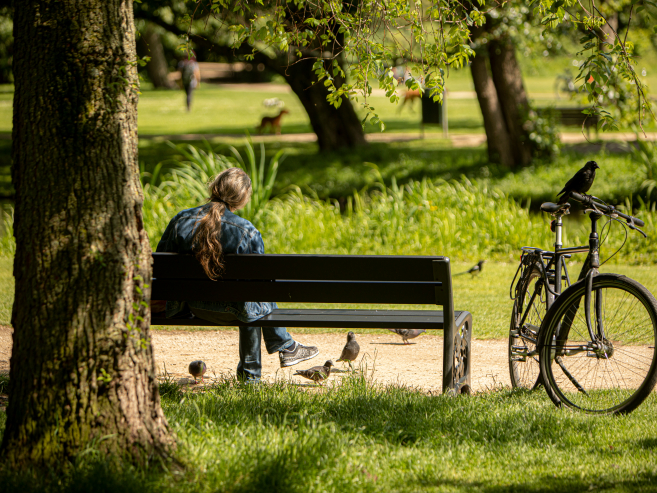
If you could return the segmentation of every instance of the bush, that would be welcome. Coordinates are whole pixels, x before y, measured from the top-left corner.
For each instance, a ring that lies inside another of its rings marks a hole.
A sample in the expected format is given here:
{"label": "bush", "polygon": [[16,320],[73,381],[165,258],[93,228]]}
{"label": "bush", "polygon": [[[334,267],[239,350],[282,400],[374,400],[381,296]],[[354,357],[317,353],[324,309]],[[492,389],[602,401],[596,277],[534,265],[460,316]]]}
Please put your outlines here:
{"label": "bush", "polygon": [[[347,201],[343,212],[336,201],[324,201],[304,194],[297,188],[270,201],[267,207],[267,214],[259,214],[253,220],[255,226],[262,231],[268,252],[283,253],[448,255],[454,260],[477,260],[481,258],[504,260],[515,259],[520,247],[529,244],[550,248],[555,238],[549,230],[549,216],[534,214],[501,191],[490,188],[487,180],[479,183],[463,178],[453,181],[412,181],[400,187],[393,178],[391,188],[384,187],[378,171],[374,170],[378,183],[369,190],[354,193]],[[184,203],[180,197],[163,208],[162,200],[169,196],[161,190],[153,190],[154,196],[161,195],[153,212],[145,210],[145,224],[154,247],[169,222],[160,220],[162,216],[170,218],[182,209],[199,205],[195,202]],[[628,250],[635,256],[629,263],[654,262],[655,247],[633,234],[629,238]],[[588,243],[588,222],[570,223],[566,229],[565,242],[584,245]],[[620,226],[615,224],[606,244],[610,254],[622,244],[624,235],[615,233]],[[654,211],[642,215],[649,229],[653,227]]]}

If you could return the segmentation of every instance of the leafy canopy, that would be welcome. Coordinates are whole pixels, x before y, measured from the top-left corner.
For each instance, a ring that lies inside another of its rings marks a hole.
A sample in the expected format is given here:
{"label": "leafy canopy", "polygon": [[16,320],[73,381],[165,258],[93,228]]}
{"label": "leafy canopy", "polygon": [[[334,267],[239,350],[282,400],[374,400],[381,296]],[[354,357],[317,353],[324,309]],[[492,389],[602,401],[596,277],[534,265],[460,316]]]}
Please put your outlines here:
{"label": "leafy canopy", "polygon": [[446,75],[450,70],[464,67],[475,54],[471,40],[471,29],[485,25],[487,20],[506,16],[498,35],[510,37],[527,35],[528,31],[513,29],[513,19],[523,13],[522,22],[541,32],[541,39],[553,38],[555,32],[579,33],[580,54],[585,56],[576,80],[589,101],[591,113],[601,116],[603,126],[615,127],[617,121],[603,105],[610,85],[618,86],[619,80],[631,86],[639,126],[648,115],[655,119],[644,86],[635,71],[633,45],[629,35],[632,21],[638,14],[653,21],[657,5],[653,0],[633,0],[620,2],[630,9],[629,21],[624,33],[616,33],[605,16],[592,0],[534,0],[528,4],[519,0],[502,1],[400,0],[197,0],[190,21],[207,16],[219,21],[220,30],[230,34],[229,44],[236,49],[247,43],[252,49],[251,58],[257,51],[271,57],[282,57],[289,65],[304,59],[313,59],[316,76],[329,90],[328,101],[338,107],[345,97],[359,102],[366,111],[365,120],[384,128],[368,98],[373,92],[372,82],[376,80],[390,102],[396,103],[400,97],[395,93],[400,78],[393,68],[400,63],[406,67],[403,82],[408,89],[426,91],[437,101],[442,101]]}

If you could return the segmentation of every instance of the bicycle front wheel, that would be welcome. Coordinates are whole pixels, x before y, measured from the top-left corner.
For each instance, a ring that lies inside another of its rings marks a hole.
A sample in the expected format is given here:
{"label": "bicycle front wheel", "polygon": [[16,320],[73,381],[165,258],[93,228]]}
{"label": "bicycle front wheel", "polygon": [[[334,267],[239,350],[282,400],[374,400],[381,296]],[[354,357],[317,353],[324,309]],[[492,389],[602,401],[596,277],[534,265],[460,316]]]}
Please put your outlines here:
{"label": "bicycle front wheel", "polygon": [[657,302],[650,292],[638,282],[616,274],[601,274],[594,277],[590,305],[590,316],[594,338],[590,335],[586,320],[585,305],[586,280],[578,281],[561,294],[546,315],[539,344],[540,368],[548,394],[554,403],[590,413],[624,413],[632,411],[651,393],[657,378],[655,343],[657,336]]}
{"label": "bicycle front wheel", "polygon": [[510,378],[513,387],[531,389],[535,387],[539,380],[540,370],[537,343],[540,328],[546,313],[547,297],[552,295],[545,291],[544,279],[538,267],[534,266],[520,280],[512,312],[508,344],[508,351]]}

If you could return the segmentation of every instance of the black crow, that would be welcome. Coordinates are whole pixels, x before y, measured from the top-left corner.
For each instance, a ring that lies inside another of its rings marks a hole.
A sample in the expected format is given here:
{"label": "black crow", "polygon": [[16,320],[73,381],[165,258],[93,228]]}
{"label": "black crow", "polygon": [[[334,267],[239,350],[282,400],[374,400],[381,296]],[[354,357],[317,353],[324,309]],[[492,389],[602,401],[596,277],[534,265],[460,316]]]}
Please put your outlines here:
{"label": "black crow", "polygon": [[569,180],[561,191],[556,195],[558,196],[562,194],[564,195],[559,199],[558,204],[564,204],[570,196],[571,191],[584,194],[591,188],[595,178],[596,171],[599,167],[595,161],[589,161]]}

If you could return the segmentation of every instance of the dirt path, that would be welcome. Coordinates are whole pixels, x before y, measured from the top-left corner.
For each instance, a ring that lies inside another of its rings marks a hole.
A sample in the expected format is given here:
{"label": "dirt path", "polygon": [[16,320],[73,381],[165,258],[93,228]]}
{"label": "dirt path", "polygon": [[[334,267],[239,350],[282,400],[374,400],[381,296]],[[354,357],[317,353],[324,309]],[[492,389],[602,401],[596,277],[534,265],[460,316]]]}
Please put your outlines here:
{"label": "dirt path", "polygon": [[[360,334],[356,336],[362,350],[356,362],[371,371],[374,366],[373,379],[381,383],[396,382],[410,386],[419,387],[426,391],[440,392],[442,387],[442,337],[437,335],[425,335],[413,340],[414,344],[403,346],[400,336],[389,334]],[[208,376],[210,381],[222,375],[234,375],[238,360],[238,340],[237,331],[163,331],[153,330],[153,346],[159,375],[164,373],[164,369],[176,379],[188,378],[187,369],[189,362],[198,359],[204,360],[208,367]],[[507,344],[505,340],[473,340],[472,351],[472,377],[473,391],[482,390],[499,384],[510,385],[507,363]],[[279,368],[278,354],[269,355],[263,350],[263,378],[269,382],[277,378],[291,379],[296,382],[306,382],[303,378],[291,376],[295,370],[321,364],[328,359],[336,360],[340,355],[347,336],[339,333],[294,335],[296,341],[317,346],[321,352],[314,360],[286,369]],[[11,327],[0,326],[0,372],[8,371],[11,352]],[[336,379],[343,374],[338,373]]]}

